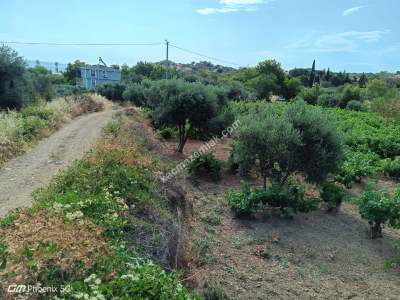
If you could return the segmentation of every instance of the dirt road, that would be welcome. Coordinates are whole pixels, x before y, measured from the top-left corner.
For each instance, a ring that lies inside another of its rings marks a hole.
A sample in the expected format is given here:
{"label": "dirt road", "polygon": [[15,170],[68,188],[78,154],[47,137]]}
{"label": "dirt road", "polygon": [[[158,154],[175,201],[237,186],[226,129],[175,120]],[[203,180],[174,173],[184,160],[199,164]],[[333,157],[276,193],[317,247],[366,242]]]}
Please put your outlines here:
{"label": "dirt road", "polygon": [[52,177],[60,170],[66,167],[74,160],[82,157],[94,142],[100,137],[102,127],[112,118],[112,110],[96,113],[83,116],[76,119],[46,139],[40,142],[39,145],[27,153],[8,162],[0,170],[0,216],[4,216],[7,212],[18,207],[29,206],[32,202],[31,194],[35,189],[47,185]]}

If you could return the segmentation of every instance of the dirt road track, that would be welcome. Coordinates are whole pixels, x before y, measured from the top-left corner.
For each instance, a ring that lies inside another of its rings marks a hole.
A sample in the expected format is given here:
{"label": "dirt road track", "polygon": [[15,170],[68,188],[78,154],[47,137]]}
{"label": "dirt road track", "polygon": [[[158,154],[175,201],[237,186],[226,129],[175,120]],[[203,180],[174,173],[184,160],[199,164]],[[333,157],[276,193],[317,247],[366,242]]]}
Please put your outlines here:
{"label": "dirt road track", "polygon": [[83,116],[76,119],[46,139],[40,142],[39,145],[27,153],[8,162],[0,170],[0,216],[4,216],[7,212],[18,207],[30,206],[32,202],[31,193],[36,189],[47,185],[52,177],[60,170],[65,168],[73,161],[82,157],[86,151],[88,151],[93,143],[101,136],[101,129],[112,118],[112,110],[96,113]]}

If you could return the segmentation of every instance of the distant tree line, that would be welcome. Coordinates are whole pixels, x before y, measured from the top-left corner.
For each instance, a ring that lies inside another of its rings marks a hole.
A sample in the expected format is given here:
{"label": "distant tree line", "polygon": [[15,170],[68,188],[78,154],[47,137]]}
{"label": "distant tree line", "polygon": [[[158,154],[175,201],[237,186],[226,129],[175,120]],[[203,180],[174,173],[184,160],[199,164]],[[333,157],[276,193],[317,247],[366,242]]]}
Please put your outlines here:
{"label": "distant tree line", "polygon": [[[219,97],[244,101],[258,99],[263,99],[267,101],[290,101],[294,99],[302,99],[310,104],[332,107],[346,108],[354,110],[371,110],[379,112],[387,116],[400,116],[400,108],[397,90],[400,86],[400,74],[396,74],[384,72],[374,74],[370,73],[363,73],[359,74],[343,72],[333,72],[329,69],[319,70],[314,59],[310,68],[296,68],[286,72],[276,60],[264,60],[254,67],[250,67],[235,69],[212,64],[208,62],[181,64],[171,62],[167,65],[165,61],[154,63],[140,61],[133,66],[123,65],[111,65],[111,67],[121,70],[122,82],[112,85],[103,85],[96,87],[96,91],[114,101],[131,101],[139,106],[146,103],[149,91],[157,85],[152,82],[164,80],[168,72],[168,79],[181,81],[187,83],[200,84],[218,92]],[[79,84],[81,68],[87,64],[79,60],[68,64],[65,72],[54,74],[39,65],[28,69],[23,59],[12,48],[2,45],[0,49],[0,108],[19,108],[26,104],[33,103],[41,99],[47,101],[56,96],[65,96],[82,91]]]}

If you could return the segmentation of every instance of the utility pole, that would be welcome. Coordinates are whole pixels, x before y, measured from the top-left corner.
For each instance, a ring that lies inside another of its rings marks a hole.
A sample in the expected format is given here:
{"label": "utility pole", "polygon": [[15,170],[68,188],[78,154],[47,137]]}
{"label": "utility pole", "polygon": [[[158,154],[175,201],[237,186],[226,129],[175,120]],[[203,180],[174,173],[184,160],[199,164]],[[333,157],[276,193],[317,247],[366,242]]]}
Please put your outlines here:
{"label": "utility pole", "polygon": [[166,46],[166,64],[165,79],[168,79],[168,75],[169,61],[169,41],[167,40],[165,40]]}

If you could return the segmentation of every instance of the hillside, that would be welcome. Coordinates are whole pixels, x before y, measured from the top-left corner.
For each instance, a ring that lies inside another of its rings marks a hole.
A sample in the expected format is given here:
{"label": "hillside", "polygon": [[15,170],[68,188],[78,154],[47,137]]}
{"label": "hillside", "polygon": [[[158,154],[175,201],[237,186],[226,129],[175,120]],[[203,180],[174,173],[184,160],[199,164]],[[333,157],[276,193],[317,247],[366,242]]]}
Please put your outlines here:
{"label": "hillside", "polygon": [[286,72],[277,60],[263,60],[254,67],[231,69],[205,62],[182,65],[173,63],[168,70],[161,64],[139,62],[133,66],[121,66],[121,82],[96,85],[90,91],[76,85],[83,62],[78,60],[68,65],[66,73],[54,74],[39,66],[27,68],[22,57],[10,47],[2,46],[0,52],[0,106],[0,187],[1,191],[0,228],[0,299],[207,299],[398,299],[400,295],[400,96],[396,82],[389,80],[394,75],[319,71],[314,60],[311,68]]}

